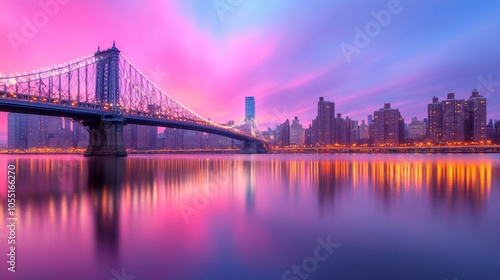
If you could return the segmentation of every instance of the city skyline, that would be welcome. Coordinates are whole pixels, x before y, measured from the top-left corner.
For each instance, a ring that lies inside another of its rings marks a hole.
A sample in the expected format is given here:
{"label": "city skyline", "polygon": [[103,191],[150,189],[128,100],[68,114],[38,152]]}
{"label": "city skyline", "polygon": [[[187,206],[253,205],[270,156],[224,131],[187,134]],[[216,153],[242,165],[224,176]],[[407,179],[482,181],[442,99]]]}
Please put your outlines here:
{"label": "city skyline", "polygon": [[[391,104],[387,103],[364,120],[354,120],[335,111],[335,103],[320,97],[317,106],[317,116],[311,122],[308,128],[304,128],[296,115],[291,121],[287,118],[284,123],[277,125],[274,130],[269,127],[263,131],[258,132],[260,138],[269,140],[269,144],[279,147],[318,146],[330,146],[334,145],[347,146],[368,145],[376,147],[381,146],[419,145],[423,143],[436,145],[467,144],[498,143],[500,120],[488,120],[486,112],[487,99],[474,89],[468,99],[456,98],[454,93],[448,93],[446,99],[439,101],[439,97],[434,96],[427,108],[427,117],[420,122],[416,116],[406,123],[398,108],[391,108]],[[32,148],[85,148],[89,139],[89,133],[81,124],[68,118],[43,116],[30,114],[8,113],[8,148],[24,150]],[[172,150],[193,149],[221,149],[239,146],[235,140],[219,135],[185,129],[127,124],[123,129],[125,146],[131,149],[140,150],[168,149]],[[245,133],[252,134],[256,133],[255,113],[256,105],[254,96],[245,96],[245,117],[240,127]],[[235,125],[234,120],[219,125]]]}
{"label": "city skyline", "polygon": [[[176,2],[149,1],[151,5],[144,5],[146,17],[138,19],[134,27],[127,20],[129,13],[143,3],[128,3],[116,6],[111,2],[104,3],[59,1],[58,8],[51,11],[37,3],[5,3],[5,10],[10,11],[1,20],[1,32],[10,42],[0,46],[0,58],[4,62],[0,71],[4,73],[29,71],[89,54],[89,50],[107,46],[114,40],[145,74],[182,103],[201,115],[219,122],[241,119],[244,108],[240,100],[245,96],[254,96],[258,104],[257,121],[262,128],[272,127],[296,116],[306,125],[316,114],[316,105],[313,101],[322,96],[336,103],[336,110],[354,120],[364,120],[384,103],[391,103],[393,108],[399,108],[404,119],[408,122],[412,117],[425,118],[429,98],[453,92],[460,98],[464,98],[475,88],[488,99],[488,120],[500,118],[498,97],[500,75],[495,51],[500,45],[500,41],[489,34],[496,34],[498,27],[495,9],[500,4],[490,1],[473,4],[461,2],[449,8],[446,3],[417,3],[400,0],[397,14],[392,14],[390,22],[371,38],[368,45],[346,59],[341,47],[342,43],[353,44],[357,35],[356,26],[361,29],[374,20],[373,14],[387,9],[391,1],[367,2],[361,5],[346,2],[330,3],[326,1],[317,1],[314,6],[309,3],[277,1],[271,4],[263,1],[246,1],[224,14],[222,20],[210,1]],[[33,15],[45,11],[49,17],[45,25],[35,26],[35,31],[18,44],[12,43],[13,34],[21,35],[26,22],[33,22]],[[98,23],[103,19],[89,16],[96,13],[108,15],[121,26],[119,30]],[[6,143],[7,113],[0,113],[0,143]],[[251,20],[260,13],[259,21]],[[424,15],[429,21],[419,20]],[[76,13],[87,16],[74,17]],[[316,13],[318,19],[309,16]]]}

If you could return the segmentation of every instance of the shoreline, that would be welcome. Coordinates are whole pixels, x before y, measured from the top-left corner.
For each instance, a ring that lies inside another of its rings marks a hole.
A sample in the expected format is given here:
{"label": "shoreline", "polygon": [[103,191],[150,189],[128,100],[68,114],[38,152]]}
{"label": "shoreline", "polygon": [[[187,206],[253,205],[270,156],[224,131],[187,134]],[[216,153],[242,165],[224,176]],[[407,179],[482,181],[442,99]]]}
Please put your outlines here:
{"label": "shoreline", "polygon": [[[270,151],[268,154],[451,154],[481,154],[486,153],[490,154],[495,153],[500,153],[500,146],[495,147],[434,147],[430,148],[410,147],[396,147],[386,148],[374,147],[352,148],[283,148]],[[167,154],[233,154],[238,155],[240,151],[234,150],[221,151],[213,150],[189,150],[185,151],[127,151],[128,155]],[[0,155],[82,155],[83,157],[84,152],[78,152],[62,151],[60,152],[0,152]]]}

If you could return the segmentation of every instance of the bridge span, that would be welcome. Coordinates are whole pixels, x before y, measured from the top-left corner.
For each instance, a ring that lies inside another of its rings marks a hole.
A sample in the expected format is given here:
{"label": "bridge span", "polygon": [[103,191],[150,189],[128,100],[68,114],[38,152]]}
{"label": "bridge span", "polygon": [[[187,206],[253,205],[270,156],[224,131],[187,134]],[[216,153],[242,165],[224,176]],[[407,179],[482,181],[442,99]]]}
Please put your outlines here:
{"label": "bridge span", "polygon": [[92,55],[50,68],[43,68],[30,74],[25,73],[6,76],[0,74],[0,111],[64,117],[72,118],[88,128],[89,132],[89,144],[84,156],[127,156],[126,148],[123,143],[123,126],[129,124],[176,128],[205,132],[241,140],[241,153],[268,153],[268,143],[254,128],[244,132],[237,126],[223,126],[200,116],[172,98],[147,78],[123,56],[113,43],[113,48],[103,51],[99,50]]}

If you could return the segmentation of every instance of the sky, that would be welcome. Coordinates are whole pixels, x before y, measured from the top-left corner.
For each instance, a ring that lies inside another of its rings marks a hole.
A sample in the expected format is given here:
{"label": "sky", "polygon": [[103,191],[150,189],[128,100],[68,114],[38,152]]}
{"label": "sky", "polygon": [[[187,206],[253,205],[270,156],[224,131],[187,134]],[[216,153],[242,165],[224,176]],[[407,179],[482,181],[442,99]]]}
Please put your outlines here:
{"label": "sky", "polygon": [[[388,102],[398,109],[408,123],[412,117],[427,117],[427,105],[435,95],[443,100],[449,92],[454,92],[457,98],[467,99],[476,87],[488,100],[488,118],[500,119],[500,1],[331,0],[53,0],[0,0],[0,34],[3,38],[0,48],[0,73],[8,75],[63,63],[94,53],[99,45],[103,49],[110,48],[114,40],[125,57],[172,97],[204,117],[220,122],[244,118],[244,96],[256,96],[256,121],[262,131],[297,116],[306,127],[316,115],[319,96],[335,103],[336,113],[361,121]],[[0,143],[6,143],[7,113],[0,113]]]}

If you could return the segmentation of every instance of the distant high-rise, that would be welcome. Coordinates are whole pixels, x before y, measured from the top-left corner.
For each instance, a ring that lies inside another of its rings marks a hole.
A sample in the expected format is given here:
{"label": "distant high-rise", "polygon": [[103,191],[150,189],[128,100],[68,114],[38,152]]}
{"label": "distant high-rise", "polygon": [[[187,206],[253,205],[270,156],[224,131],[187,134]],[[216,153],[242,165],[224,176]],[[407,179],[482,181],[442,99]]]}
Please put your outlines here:
{"label": "distant high-rise", "polygon": [[293,145],[303,145],[304,143],[304,130],[302,124],[299,123],[298,117],[295,117],[290,127],[290,144]]}
{"label": "distant high-rise", "polygon": [[138,148],[137,144],[138,140],[138,132],[137,134],[138,129],[138,125],[130,124],[129,124],[123,127],[123,140],[125,147],[129,148],[130,149],[136,149]]}
{"label": "distant high-rise", "polygon": [[71,123],[70,125],[71,121],[71,118],[64,118],[64,128],[70,130],[71,128]]}
{"label": "distant high-rise", "polygon": [[304,130],[304,144],[307,145],[312,145],[312,124],[310,124],[308,128]]}
{"label": "distant high-rise", "polygon": [[446,100],[439,102],[437,97],[433,97],[433,103],[428,105],[428,136],[430,141],[435,144],[447,144],[469,142],[482,142],[486,141],[486,129],[487,125],[486,104],[487,106],[486,98],[480,95],[476,88],[468,100],[456,99],[454,93],[449,93]]}
{"label": "distant high-rise", "polygon": [[493,141],[498,144],[500,144],[500,121],[498,120],[496,120],[494,126],[494,137]]}
{"label": "distant high-rise", "polygon": [[205,134],[203,132],[187,130],[183,130],[183,149],[197,149],[206,148],[207,143],[206,142]]}
{"label": "distant high-rise", "polygon": [[54,133],[62,129],[62,118],[60,117],[49,117],[48,120],[48,129],[49,133]]}
{"label": "distant high-rise", "polygon": [[81,124],[77,121],[73,121],[73,147],[84,148],[89,144],[89,133],[87,129]]}
{"label": "distant high-rise", "polygon": [[494,138],[494,134],[495,134],[493,121],[491,118],[488,123],[486,128],[487,136],[487,140],[493,140]]}
{"label": "distant high-rise", "polygon": [[8,113],[8,149],[28,149],[28,115],[24,114],[12,113]]}
{"label": "distant high-rise", "polygon": [[341,113],[337,113],[337,117],[334,120],[334,127],[335,129],[333,135],[334,140],[334,144],[342,145],[346,145],[347,143],[347,129],[346,120],[342,118],[342,117]]}
{"label": "distant high-rise", "polygon": [[72,135],[72,131],[69,124],[66,124],[66,128],[62,128],[62,118],[27,114],[11,113],[8,116],[8,147],[14,149],[31,149],[47,147],[52,148],[59,148],[66,149],[73,146]]}
{"label": "distant high-rise", "polygon": [[399,109],[393,109],[390,107],[390,103],[386,103],[384,107],[374,112],[374,144],[378,146],[380,145],[397,146],[404,142],[404,120],[401,116]]}
{"label": "distant high-rise", "polygon": [[174,128],[165,128],[164,132],[163,133],[165,136],[165,144],[167,149],[175,150],[179,150],[183,149],[183,130]]}
{"label": "distant high-rise", "polygon": [[413,140],[414,141],[420,141],[425,139],[426,135],[426,126],[425,122],[421,121],[419,121],[415,116],[413,119],[412,117],[412,121],[408,126],[409,133],[408,135],[409,139]]}
{"label": "distant high-rise", "polygon": [[276,130],[276,144],[281,147],[288,146],[290,145],[290,123],[288,119],[284,122],[284,123],[278,126]]}
{"label": "distant high-rise", "polygon": [[47,146],[48,126],[48,119],[52,117],[36,115],[28,115],[28,149],[33,148],[41,148]]}
{"label": "distant high-rise", "polygon": [[365,120],[362,120],[362,122],[360,126],[359,127],[359,136],[360,140],[365,140],[365,141],[369,139],[370,137],[369,129],[369,125],[367,125]]}
{"label": "distant high-rise", "polygon": [[263,137],[268,140],[270,144],[274,145],[276,141],[276,130],[274,130],[268,127],[267,131],[262,132]]}
{"label": "distant high-rise", "polygon": [[430,142],[434,144],[438,144],[443,142],[443,103],[438,101],[440,100],[436,97],[433,97],[433,103],[428,105],[428,137]]}
{"label": "distant high-rise", "polygon": [[447,100],[443,101],[443,141],[446,143],[461,142],[465,142],[465,125],[466,109],[465,111],[466,104],[465,100],[461,99],[462,100],[456,99],[454,93],[448,93]]}
{"label": "distant high-rise", "polygon": [[245,97],[245,119],[250,120],[256,119],[255,118],[255,98],[252,96],[248,97]]}
{"label": "distant high-rise", "polygon": [[469,129],[466,130],[470,136],[469,140],[475,142],[479,142],[486,141],[487,111],[487,107],[486,98],[480,95],[477,89],[474,89],[471,96],[468,101],[468,106],[470,113],[470,124]]}
{"label": "distant high-rise", "polygon": [[[138,125],[136,129],[136,137],[137,141],[136,144],[136,148],[139,150],[144,150],[155,149],[156,147],[157,131],[157,127],[150,126],[146,126]],[[134,146],[133,143],[132,146]]]}
{"label": "distant high-rise", "polygon": [[317,140],[319,144],[324,145],[332,144],[334,141],[334,131],[335,123],[334,125],[335,109],[335,102],[325,101],[323,97],[319,98],[318,106],[317,125],[318,138]]}
{"label": "distant high-rise", "polygon": [[312,120],[311,127],[311,145],[315,146],[319,144],[319,140],[318,123],[318,119],[316,116],[316,118]]}
{"label": "distant high-rise", "polygon": [[368,119],[369,135],[369,139],[368,143],[370,144],[374,144],[374,132],[375,128],[373,120],[373,116],[372,115],[368,115]]}
{"label": "distant high-rise", "polygon": [[355,144],[358,144],[359,138],[359,126],[358,121],[353,120],[348,117],[346,117],[346,143],[344,144],[351,146]]}

